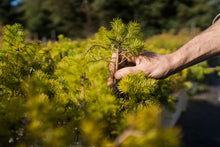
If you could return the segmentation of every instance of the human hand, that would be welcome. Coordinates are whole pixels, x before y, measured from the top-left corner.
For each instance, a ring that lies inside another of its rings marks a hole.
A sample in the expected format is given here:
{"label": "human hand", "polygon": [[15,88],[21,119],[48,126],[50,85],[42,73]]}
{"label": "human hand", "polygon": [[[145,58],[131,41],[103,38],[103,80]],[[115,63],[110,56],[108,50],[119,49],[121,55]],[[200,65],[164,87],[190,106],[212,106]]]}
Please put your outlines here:
{"label": "human hand", "polygon": [[171,69],[170,60],[169,55],[163,55],[148,51],[143,51],[143,52],[141,55],[137,56],[133,56],[126,58],[125,57],[123,54],[119,56],[119,69],[120,70],[116,71],[116,53],[113,53],[111,59],[111,61],[109,65],[109,76],[107,85],[109,86],[113,84],[114,80],[114,78],[116,79],[120,79],[124,78],[127,74],[131,73],[135,74],[139,71],[143,71],[144,72],[146,77],[151,78],[159,79],[162,78],[169,76]]}

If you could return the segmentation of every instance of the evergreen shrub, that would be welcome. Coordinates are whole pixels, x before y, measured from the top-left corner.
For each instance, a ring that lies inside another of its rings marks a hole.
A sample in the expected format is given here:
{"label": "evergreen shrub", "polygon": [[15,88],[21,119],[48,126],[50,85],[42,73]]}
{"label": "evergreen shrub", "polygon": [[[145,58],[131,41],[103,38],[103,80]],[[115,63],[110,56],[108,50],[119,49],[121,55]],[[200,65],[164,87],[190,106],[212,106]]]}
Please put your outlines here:
{"label": "evergreen shrub", "polygon": [[[113,89],[107,86],[108,70],[109,58],[113,52],[125,52],[128,56],[133,55],[137,55],[144,49],[148,48],[143,40],[139,25],[133,21],[127,25],[122,23],[121,19],[117,19],[112,22],[112,29],[108,30],[102,27],[96,35],[91,39],[73,41],[60,35],[58,41],[54,42],[49,42],[45,45],[38,41],[31,43],[25,40],[25,36],[21,25],[17,24],[4,26],[4,30],[3,43],[0,47],[0,146],[51,146],[55,147],[66,146],[142,146],[175,147],[180,145],[180,131],[176,128],[162,128],[160,125],[160,113],[164,106],[174,111],[173,106],[177,100],[169,95],[180,89],[192,77],[200,77],[204,76],[206,64],[204,63],[190,69],[185,70],[166,79],[162,80],[146,79],[141,72],[136,75],[129,75],[118,83],[118,88],[123,96],[116,97]],[[154,50],[160,52],[161,46],[156,46]],[[175,41],[171,47],[175,48]],[[150,41],[146,44],[150,47]]]}

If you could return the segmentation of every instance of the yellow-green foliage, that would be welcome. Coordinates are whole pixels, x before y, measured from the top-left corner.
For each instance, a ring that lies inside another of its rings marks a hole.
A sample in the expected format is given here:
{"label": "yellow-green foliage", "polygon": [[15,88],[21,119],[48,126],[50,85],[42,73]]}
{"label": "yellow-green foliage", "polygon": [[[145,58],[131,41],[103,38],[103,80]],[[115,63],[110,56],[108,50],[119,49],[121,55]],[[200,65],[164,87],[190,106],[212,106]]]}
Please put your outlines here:
{"label": "yellow-green foliage", "polygon": [[[178,136],[180,132],[177,128],[173,129],[167,129],[161,128],[160,123],[160,115],[161,109],[156,105],[152,105],[149,107],[138,107],[137,112],[135,113],[131,113],[126,116],[127,127],[117,138],[115,142],[115,143],[118,147],[119,145],[123,147],[134,147],[132,146],[139,147],[145,146],[164,147],[175,147],[180,145],[180,143],[178,139],[176,139]],[[145,120],[147,121],[142,121]]]}
{"label": "yellow-green foliage", "polygon": [[183,30],[178,33],[179,34],[174,35],[173,33],[165,33],[153,36],[153,37],[146,39],[145,43],[146,45],[146,49],[149,50],[162,54],[164,54],[169,53],[174,51],[180,47],[188,41],[193,37],[190,33],[185,30]]}
{"label": "yellow-green foliage", "polygon": [[3,27],[1,23],[0,24],[0,48],[2,46],[3,38]]}
{"label": "yellow-green foliage", "polygon": [[113,52],[119,52],[117,53],[126,52],[127,57],[128,56],[135,55],[139,55],[144,48],[144,43],[142,39],[143,34],[141,32],[140,26],[139,24],[135,22],[131,22],[127,25],[123,23],[121,19],[117,18],[118,19],[114,19],[111,23],[111,30],[107,30],[106,28],[102,27],[100,28],[98,33],[96,34],[95,35],[93,40],[91,40],[91,44],[92,44],[91,48],[90,48],[93,60],[107,59],[105,58],[110,57]]}
{"label": "yellow-green foliage", "polygon": [[[205,72],[200,72],[207,65],[197,65],[194,69],[186,70],[164,80],[146,79],[141,72],[135,76],[129,75],[119,82],[119,89],[123,92],[125,97],[116,97],[112,89],[106,86],[108,75],[108,63],[106,57],[110,57],[114,47],[118,46],[121,39],[125,39],[123,46],[131,49],[131,54],[135,54],[144,48],[150,47],[150,38],[145,46],[141,39],[140,26],[136,23],[131,23],[128,25],[122,24],[121,20],[117,19],[112,25],[114,29],[109,31],[102,27],[99,33],[94,36],[93,40],[84,40],[72,41],[60,35],[59,40],[55,42],[48,42],[45,46],[38,42],[30,43],[25,40],[23,31],[21,25],[5,26],[4,31],[4,43],[0,48],[0,137],[0,146],[46,146],[50,147],[71,146],[140,146],[175,147],[179,145],[179,133],[178,129],[165,129],[160,127],[160,117],[161,105],[171,108],[176,100],[169,95],[184,85],[187,79],[197,77],[198,72],[199,78],[203,76]],[[181,45],[173,43],[171,47],[159,45],[150,48],[160,52],[166,48],[172,51]],[[94,44],[104,46],[104,48],[111,48],[106,50],[101,47],[97,47],[91,50],[87,56],[83,56],[88,47]],[[167,41],[173,41],[176,36],[171,34]],[[152,39],[155,40],[160,40],[160,35]],[[112,46],[112,42],[115,42],[115,46]],[[186,36],[182,35],[179,40]]]}
{"label": "yellow-green foliage", "polygon": [[102,130],[107,126],[101,122],[95,122],[92,120],[84,120],[81,127],[85,136],[93,145],[98,146],[108,146],[112,147],[114,146],[119,147],[117,146],[126,147],[141,147],[145,146],[162,147],[176,147],[180,145],[180,140],[176,138],[180,135],[180,130],[176,128],[171,129],[169,128],[161,128],[160,123],[160,115],[161,109],[156,105],[152,105],[148,107],[138,106],[137,111],[125,114],[123,120],[117,124],[118,128],[122,123],[124,128],[117,131],[111,132],[118,135],[117,136],[113,143],[110,138],[106,138],[103,134]]}
{"label": "yellow-green foliage", "polygon": [[46,52],[50,53],[52,58],[57,61],[59,61],[64,57],[70,55],[75,55],[86,52],[81,48],[85,48],[86,50],[86,40],[71,41],[71,39],[69,39],[63,36],[64,35],[59,35],[58,37],[58,41],[54,42],[48,41],[44,49],[44,52]]}
{"label": "yellow-green foliage", "polygon": [[217,66],[216,69],[218,72],[219,77],[220,75],[220,66]]}
{"label": "yellow-green foliage", "polygon": [[[179,48],[193,37],[190,33],[185,30],[183,30],[178,33],[178,34],[175,35],[171,33],[165,33],[158,35],[152,36],[154,37],[148,38],[145,42],[145,49],[151,51],[156,52],[162,54],[167,54],[172,52],[178,49]],[[204,75],[213,72],[213,70],[206,68],[208,67],[207,62],[203,62],[186,69],[179,73],[179,76],[183,77],[180,79],[185,79],[193,81],[200,81],[204,79]]]}
{"label": "yellow-green foliage", "polygon": [[124,106],[127,110],[132,107],[137,106],[140,104],[147,106],[154,104],[161,104],[168,108],[168,109],[173,110],[173,105],[175,104],[176,100],[175,98],[170,96],[170,94],[175,90],[173,89],[172,88],[171,83],[172,83],[170,78],[168,78],[164,80],[158,80],[147,78],[146,79],[143,72],[139,72],[139,73],[135,75],[129,74],[128,76],[121,80],[118,87],[120,91],[127,94],[129,98],[129,100],[124,101]]}

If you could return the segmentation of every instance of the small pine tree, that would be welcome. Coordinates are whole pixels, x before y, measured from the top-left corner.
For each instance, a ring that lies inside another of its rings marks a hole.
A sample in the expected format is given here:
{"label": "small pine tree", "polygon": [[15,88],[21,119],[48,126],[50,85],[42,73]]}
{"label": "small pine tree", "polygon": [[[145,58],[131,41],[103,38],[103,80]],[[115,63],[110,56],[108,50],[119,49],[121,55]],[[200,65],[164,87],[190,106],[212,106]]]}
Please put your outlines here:
{"label": "small pine tree", "polygon": [[90,50],[94,48],[96,48],[96,52],[95,55],[97,55],[99,59],[100,58],[106,58],[105,54],[99,52],[103,52],[103,50],[98,52],[97,51],[97,50],[102,49],[103,49],[116,53],[116,68],[115,66],[116,71],[118,70],[119,60],[119,56],[123,54],[123,59],[121,59],[121,62],[127,58],[134,55],[139,55],[143,49],[144,48],[144,44],[142,40],[143,35],[141,32],[140,26],[139,24],[135,22],[131,22],[127,25],[123,24],[121,19],[117,18],[116,20],[115,18],[111,24],[112,29],[108,31],[103,27],[100,28],[98,33],[95,35],[93,45],[88,49],[86,53]]}
{"label": "small pine tree", "polygon": [[[129,57],[138,55],[142,52],[145,47],[144,43],[142,40],[143,35],[140,28],[139,24],[135,22],[131,22],[127,25],[124,24],[121,19],[117,18],[111,22],[111,30],[106,30],[103,26],[95,36],[92,42],[93,45],[87,50],[86,55],[90,50],[90,56],[92,61],[99,61],[111,56],[112,53],[116,53],[116,65],[115,69],[118,70],[118,65],[123,62]],[[119,82],[115,80],[113,87],[116,93],[120,97],[124,97],[123,99],[122,110],[127,105],[128,108],[132,109],[139,104],[148,105],[152,103],[159,103],[163,104],[171,110],[175,110],[173,106],[177,100],[175,98],[168,96],[171,90],[167,87],[165,88],[161,85],[165,85],[169,84],[169,78],[165,80],[146,79],[143,72],[141,72],[136,75],[129,75],[118,83]],[[123,56],[121,60],[119,60],[119,56]]]}

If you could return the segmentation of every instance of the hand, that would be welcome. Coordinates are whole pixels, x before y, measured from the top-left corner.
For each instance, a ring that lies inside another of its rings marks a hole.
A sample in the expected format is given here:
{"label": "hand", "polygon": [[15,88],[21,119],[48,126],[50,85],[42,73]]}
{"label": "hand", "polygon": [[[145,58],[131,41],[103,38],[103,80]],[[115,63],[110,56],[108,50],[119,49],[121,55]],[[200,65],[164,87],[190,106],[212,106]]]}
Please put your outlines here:
{"label": "hand", "polygon": [[124,62],[123,58],[126,56],[122,55],[119,56],[119,69],[117,72],[115,67],[116,63],[116,54],[113,54],[109,66],[110,73],[109,71],[108,85],[113,85],[114,79],[120,79],[124,77],[130,73],[136,74],[140,70],[145,73],[146,77],[159,79],[164,78],[170,75],[178,72],[183,69],[198,63],[215,56],[220,55],[220,40],[219,42],[220,34],[220,18],[216,22],[204,31],[189,41],[179,49],[172,53],[171,54],[163,55],[148,51],[144,51],[141,55],[127,58]]}
{"label": "hand", "polygon": [[132,56],[123,61],[123,59],[125,59],[125,55],[120,55],[119,58],[119,69],[120,70],[116,71],[116,53],[112,54],[111,61],[109,65],[109,76],[107,85],[109,86],[113,84],[114,80],[114,78],[116,79],[120,79],[124,78],[127,74],[131,73],[135,74],[139,71],[143,71],[145,73],[146,77],[159,79],[162,78],[169,76],[171,69],[169,58],[169,55],[163,55],[148,51],[143,51],[143,52],[141,55],[137,56]]}

